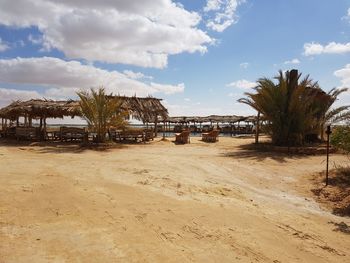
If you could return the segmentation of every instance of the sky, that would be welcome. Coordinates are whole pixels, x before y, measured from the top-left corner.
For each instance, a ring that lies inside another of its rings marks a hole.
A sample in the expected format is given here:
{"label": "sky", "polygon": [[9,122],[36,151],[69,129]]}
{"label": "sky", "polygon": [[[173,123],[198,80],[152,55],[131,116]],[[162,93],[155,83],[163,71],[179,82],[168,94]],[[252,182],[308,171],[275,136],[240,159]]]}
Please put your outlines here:
{"label": "sky", "polygon": [[[60,0],[0,0],[0,108],[17,99],[24,100],[35,98],[60,99],[75,99],[77,91],[103,86],[110,93],[123,95],[152,96],[162,99],[171,116],[194,115],[206,116],[211,114],[228,115],[250,115],[256,113],[249,106],[236,102],[247,92],[251,92],[258,79],[264,77],[273,78],[281,70],[298,69],[304,76],[308,75],[327,91],[335,87],[350,87],[350,0],[198,0],[173,1],[169,0]],[[338,105],[350,104],[350,91],[339,96]]]}

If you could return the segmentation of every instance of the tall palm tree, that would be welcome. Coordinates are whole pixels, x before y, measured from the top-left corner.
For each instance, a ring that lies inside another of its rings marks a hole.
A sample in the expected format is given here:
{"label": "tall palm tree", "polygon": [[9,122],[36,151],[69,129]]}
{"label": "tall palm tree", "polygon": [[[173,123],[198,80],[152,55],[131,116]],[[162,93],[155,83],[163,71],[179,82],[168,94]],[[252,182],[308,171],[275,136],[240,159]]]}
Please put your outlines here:
{"label": "tall palm tree", "polygon": [[88,123],[89,128],[96,132],[97,136],[96,138],[97,142],[104,142],[106,137],[106,133],[111,126],[118,127],[122,127],[126,125],[125,117],[125,113],[121,109],[121,100],[111,95],[107,95],[104,88],[102,86],[97,90],[91,89],[90,92],[86,91],[76,92],[80,99],[79,103],[81,107],[82,114],[84,118]]}
{"label": "tall palm tree", "polygon": [[244,93],[248,97],[239,99],[239,102],[247,104],[255,109],[262,114],[268,123],[267,127],[272,137],[272,142],[277,145],[286,145],[286,146],[303,144],[305,135],[317,126],[315,119],[315,114],[318,109],[315,105],[315,98],[321,94],[322,92],[317,83],[313,81],[307,76],[297,83],[301,76],[297,71],[285,72],[279,71],[279,75],[275,77],[277,84],[272,80],[267,78],[262,78],[257,81],[258,85],[255,89],[256,93]]}

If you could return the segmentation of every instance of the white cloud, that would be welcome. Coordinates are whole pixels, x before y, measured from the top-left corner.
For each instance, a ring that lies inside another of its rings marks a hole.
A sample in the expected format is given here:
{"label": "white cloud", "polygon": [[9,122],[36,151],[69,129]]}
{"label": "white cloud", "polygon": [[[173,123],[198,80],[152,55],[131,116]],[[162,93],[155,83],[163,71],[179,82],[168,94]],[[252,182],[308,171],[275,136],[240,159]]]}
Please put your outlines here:
{"label": "white cloud", "polygon": [[128,77],[132,79],[153,79],[153,77],[151,76],[147,76],[140,72],[134,72],[130,70],[124,70],[123,73]]}
{"label": "white cloud", "polygon": [[296,58],[293,58],[295,59],[285,61],[284,64],[300,64],[300,60]]}
{"label": "white cloud", "polygon": [[228,87],[230,87],[242,89],[249,89],[257,86],[257,83],[256,82],[252,82],[244,79],[240,80],[237,81],[233,82],[232,82],[226,85]]}
{"label": "white cloud", "polygon": [[35,98],[40,98],[42,97],[38,92],[34,91],[20,90],[12,89],[0,88],[0,108],[9,104],[13,101],[18,100],[27,100]]}
{"label": "white cloud", "polygon": [[98,1],[88,0],[64,0],[60,1],[48,0],[2,0],[0,4],[0,24],[8,26],[25,27],[36,26],[42,33],[42,39],[43,51],[55,48],[63,52],[68,58],[77,59],[75,58],[112,63],[130,64],[147,67],[163,68],[167,66],[168,56],[185,52],[199,52],[203,53],[207,51],[207,45],[213,41],[205,32],[197,27],[201,19],[199,13],[186,11],[183,6],[175,3],[170,0],[117,1],[105,0]]}
{"label": "white cloud", "polygon": [[318,43],[317,43],[311,42],[313,43],[308,43],[304,44],[304,55],[307,56],[325,54],[342,54],[350,52],[350,43],[346,43],[344,44],[340,43],[332,42],[324,46]]}
{"label": "white cloud", "polygon": [[184,101],[189,102],[192,100],[189,98],[184,98]]}
{"label": "white cloud", "polygon": [[177,85],[168,85],[155,83],[151,82],[150,84],[150,88],[155,92],[159,92],[167,94],[171,94],[183,92],[185,88],[184,82]]}
{"label": "white cloud", "polygon": [[9,49],[9,46],[5,43],[4,42],[0,37],[0,52],[7,51],[5,50]]}
{"label": "white cloud", "polygon": [[93,87],[104,86],[107,90],[107,92],[111,92],[115,94],[145,96],[149,94],[160,93],[170,94],[183,91],[185,87],[183,83],[177,85],[173,85],[153,83],[148,84],[138,80],[132,79],[126,75],[116,71],[108,71],[89,65],[84,65],[77,61],[65,61],[57,58],[49,57],[43,57],[39,58],[30,58],[0,59],[0,82],[11,83],[37,85],[46,88],[45,96],[60,98],[74,97],[77,90],[86,89]]}
{"label": "white cloud", "polygon": [[341,79],[342,87],[345,87],[350,88],[350,64],[346,64],[345,67],[334,72],[334,75],[339,78]]}
{"label": "white cloud", "polygon": [[210,29],[218,32],[222,32],[230,26],[238,21],[238,17],[236,14],[237,9],[239,5],[245,2],[245,0],[207,0],[206,6],[204,7],[204,11],[211,16],[207,21],[206,26]]}
{"label": "white cloud", "polygon": [[34,37],[31,33],[28,37],[28,41],[35,45],[39,45],[43,43],[43,41],[42,37]]}
{"label": "white cloud", "polygon": [[244,69],[247,69],[249,67],[249,63],[248,62],[244,62],[240,64],[240,67]]}

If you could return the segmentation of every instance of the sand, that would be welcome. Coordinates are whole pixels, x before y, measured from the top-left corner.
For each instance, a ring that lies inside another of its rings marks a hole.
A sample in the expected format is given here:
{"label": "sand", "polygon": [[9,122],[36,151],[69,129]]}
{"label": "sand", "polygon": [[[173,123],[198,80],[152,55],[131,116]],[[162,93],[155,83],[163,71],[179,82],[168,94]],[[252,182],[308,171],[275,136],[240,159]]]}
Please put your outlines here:
{"label": "sand", "polygon": [[[193,137],[189,145],[176,145],[172,142],[156,140],[149,144],[122,145],[116,148],[103,151],[84,149],[71,145],[54,146],[50,145],[6,145],[0,142],[0,262],[214,262],[349,262],[350,250],[350,235],[335,230],[334,224],[342,222],[350,225],[350,218],[339,217],[319,206],[304,190],[313,187],[306,184],[305,176],[322,171],[325,165],[323,156],[304,156],[292,157],[282,154],[258,153],[244,149],[243,145],[251,143],[252,139],[221,138],[218,143],[205,143]],[[343,155],[331,155],[332,164],[347,161]]]}

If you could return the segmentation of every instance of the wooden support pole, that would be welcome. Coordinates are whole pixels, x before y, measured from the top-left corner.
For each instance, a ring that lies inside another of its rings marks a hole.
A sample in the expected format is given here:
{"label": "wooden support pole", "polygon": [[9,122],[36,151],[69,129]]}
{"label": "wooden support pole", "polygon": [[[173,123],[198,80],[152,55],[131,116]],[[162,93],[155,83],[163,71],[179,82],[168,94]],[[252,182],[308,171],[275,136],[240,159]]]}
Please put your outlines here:
{"label": "wooden support pole", "polygon": [[255,144],[258,144],[259,142],[259,138],[260,122],[260,112],[258,112],[256,121],[256,125],[255,129],[256,127],[255,136]]}
{"label": "wooden support pole", "polygon": [[158,134],[157,127],[157,118],[156,116],[154,123],[154,129],[155,137],[157,137],[157,132]]}
{"label": "wooden support pole", "polygon": [[46,122],[46,116],[44,119],[44,126],[43,135],[43,139],[46,140],[47,129]]}
{"label": "wooden support pole", "polygon": [[39,130],[39,137],[41,141],[42,139],[42,133],[43,119],[44,118],[40,117]]}

